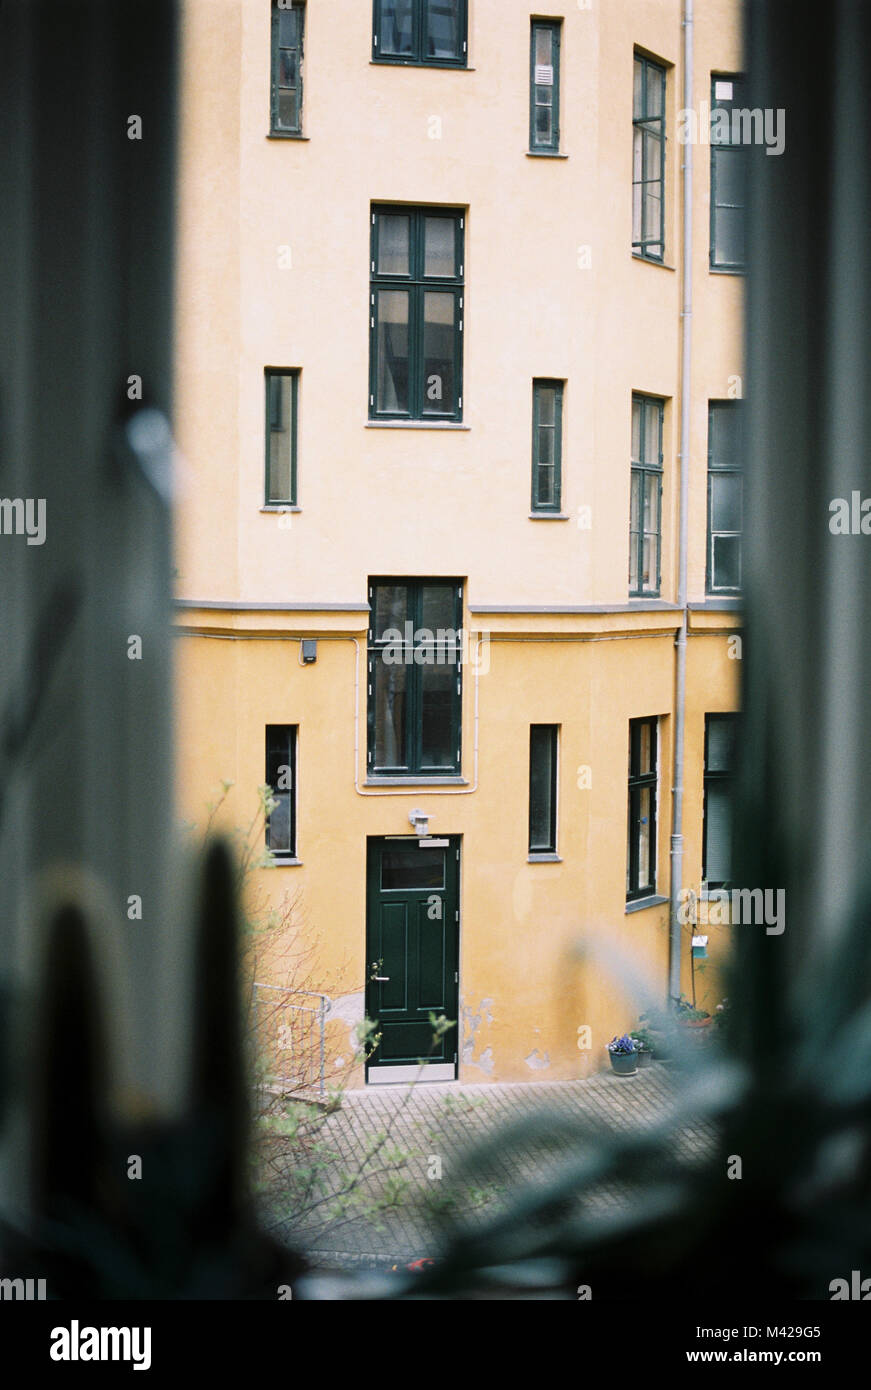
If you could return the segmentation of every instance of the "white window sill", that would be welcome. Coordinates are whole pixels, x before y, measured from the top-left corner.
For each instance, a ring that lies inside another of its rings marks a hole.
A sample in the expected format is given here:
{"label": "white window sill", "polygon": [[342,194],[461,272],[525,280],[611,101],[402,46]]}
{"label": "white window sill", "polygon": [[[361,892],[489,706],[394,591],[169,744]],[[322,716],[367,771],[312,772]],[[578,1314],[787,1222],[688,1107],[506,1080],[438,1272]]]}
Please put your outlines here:
{"label": "white window sill", "polygon": [[375,421],[371,420],[366,422],[365,429],[401,429],[469,431],[471,427],[461,422],[445,421],[405,420],[395,420]]}
{"label": "white window sill", "polygon": [[648,908],[665,904],[669,902],[669,897],[662,895],[655,894],[642,898],[628,901],[625,906],[625,914],[627,915]]}
{"label": "white window sill", "polygon": [[376,59],[370,59],[370,66],[384,67],[427,68],[435,68],[441,70],[453,70],[459,72],[475,72],[475,67],[459,63],[443,62],[423,62],[413,59],[405,58],[401,57],[383,57]]}
{"label": "white window sill", "polygon": [[675,265],[667,263],[650,256],[648,256],[632,251],[632,259],[654,266],[671,271],[676,271]]}
{"label": "white window sill", "polygon": [[562,863],[563,861],[559,855],[553,852],[531,852],[528,856],[527,863]]}
{"label": "white window sill", "polygon": [[406,787],[411,791],[432,786],[446,785],[469,786],[467,779],[457,775],[435,775],[428,777],[424,775],[413,774],[408,776],[400,776],[368,777],[363,785],[370,787]]}

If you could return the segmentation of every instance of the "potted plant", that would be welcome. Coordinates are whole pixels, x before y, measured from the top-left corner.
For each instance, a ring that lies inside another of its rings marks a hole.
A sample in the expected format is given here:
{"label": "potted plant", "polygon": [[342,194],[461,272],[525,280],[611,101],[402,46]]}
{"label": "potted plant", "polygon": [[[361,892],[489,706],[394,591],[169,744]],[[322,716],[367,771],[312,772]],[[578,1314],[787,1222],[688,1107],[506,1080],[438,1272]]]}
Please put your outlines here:
{"label": "potted plant", "polygon": [[618,1075],[627,1076],[635,1073],[638,1065],[638,1057],[635,1039],[626,1034],[619,1037],[615,1036],[607,1046],[611,1063],[612,1070]]}
{"label": "potted plant", "polygon": [[687,1031],[688,1039],[692,1041],[693,1045],[701,1045],[710,1040],[708,1032],[713,1022],[713,1017],[705,1010],[699,1009],[682,994],[674,1004],[675,1020],[680,1028]]}
{"label": "potted plant", "polygon": [[639,1035],[643,1035],[650,1048],[652,1055],[659,1061],[670,1061],[671,1052],[669,1041],[670,1024],[667,1015],[661,1011],[652,1011],[639,1015],[639,1021],[640,1027],[638,1031]]}
{"label": "potted plant", "polygon": [[629,1035],[636,1043],[636,1050],[639,1069],[649,1066],[652,1062],[656,1051],[654,1037],[650,1029],[646,1027],[640,1027],[631,1031]]}

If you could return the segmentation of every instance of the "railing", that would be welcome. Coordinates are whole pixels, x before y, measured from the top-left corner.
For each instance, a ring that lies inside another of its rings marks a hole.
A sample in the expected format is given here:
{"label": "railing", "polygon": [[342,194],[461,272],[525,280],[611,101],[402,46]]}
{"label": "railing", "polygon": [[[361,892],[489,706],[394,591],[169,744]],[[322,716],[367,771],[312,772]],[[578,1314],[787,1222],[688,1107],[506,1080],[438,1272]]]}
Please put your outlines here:
{"label": "railing", "polygon": [[[307,990],[293,990],[261,983],[253,983],[253,1030],[255,1051],[263,1072],[263,1085],[270,1089],[277,1088],[309,1094],[316,1093],[320,1100],[325,1097],[325,1021],[331,1002],[327,995]],[[301,998],[316,1000],[316,1005],[290,1002]]]}

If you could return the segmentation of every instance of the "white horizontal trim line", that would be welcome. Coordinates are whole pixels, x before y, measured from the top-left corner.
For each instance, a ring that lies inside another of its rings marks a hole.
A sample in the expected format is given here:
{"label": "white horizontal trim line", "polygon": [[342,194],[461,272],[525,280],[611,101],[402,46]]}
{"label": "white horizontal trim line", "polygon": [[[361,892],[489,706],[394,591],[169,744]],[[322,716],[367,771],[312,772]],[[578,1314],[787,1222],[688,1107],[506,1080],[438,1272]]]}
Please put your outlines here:
{"label": "white horizontal trim line", "polygon": [[495,605],[469,605],[469,612],[478,614],[515,613],[522,614],[527,613],[558,614],[629,613],[636,611],[662,611],[677,612],[681,611],[679,605],[659,600],[639,600],[621,604],[581,605],[527,605],[517,604]]}
{"label": "white horizontal trim line", "polygon": [[177,598],[172,600],[175,607],[187,609],[222,610],[231,612],[252,611],[324,611],[369,612],[369,604],[357,602],[330,602],[315,600],[308,602],[263,601],[215,600],[204,600]]}

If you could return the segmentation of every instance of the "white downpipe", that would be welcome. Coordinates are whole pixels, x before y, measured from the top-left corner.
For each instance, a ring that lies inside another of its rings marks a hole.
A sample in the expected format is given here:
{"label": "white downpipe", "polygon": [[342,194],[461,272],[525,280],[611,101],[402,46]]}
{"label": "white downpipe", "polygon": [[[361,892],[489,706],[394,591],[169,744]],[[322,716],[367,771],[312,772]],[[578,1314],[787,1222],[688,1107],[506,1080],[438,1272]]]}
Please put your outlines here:
{"label": "white downpipe", "polygon": [[[682,216],[682,294],[680,474],[678,605],[681,610],[681,625],[676,638],[673,798],[673,814],[670,863],[670,921],[669,994],[676,999],[681,993],[682,926],[679,920],[680,894],[683,871],[683,837],[682,832],[687,646],[687,567],[691,389],[692,316],[693,296],[693,176],[693,144],[689,141],[683,145]],[[684,110],[693,109],[693,0],[685,0],[683,26]]]}

